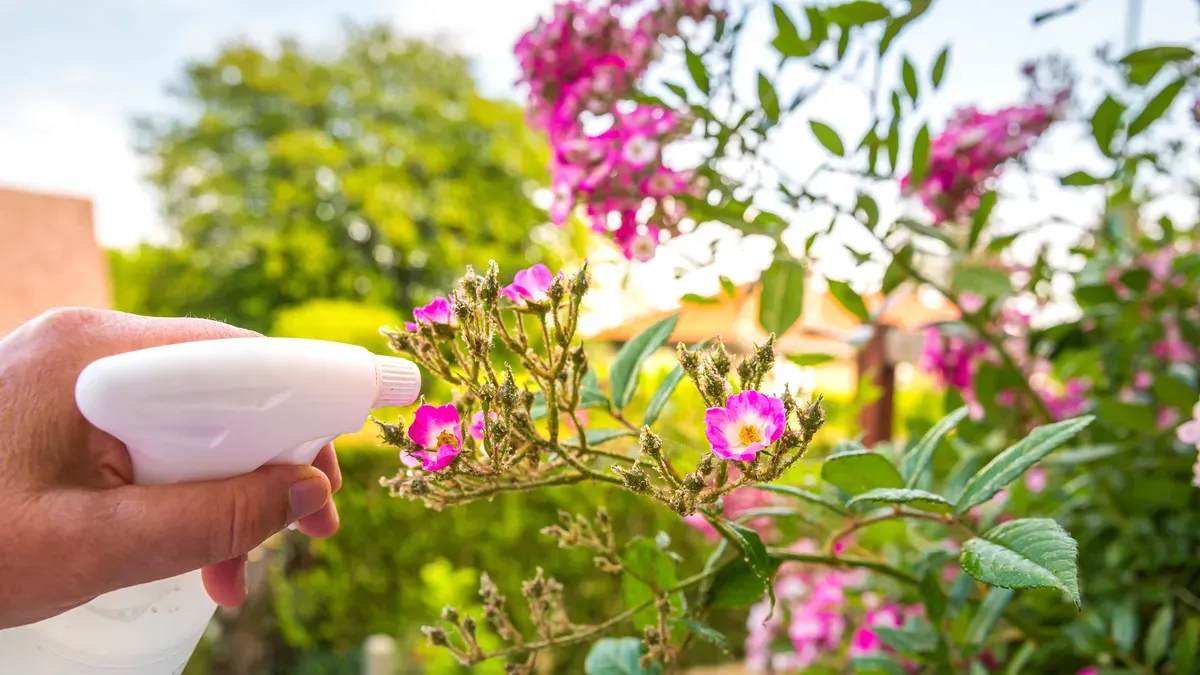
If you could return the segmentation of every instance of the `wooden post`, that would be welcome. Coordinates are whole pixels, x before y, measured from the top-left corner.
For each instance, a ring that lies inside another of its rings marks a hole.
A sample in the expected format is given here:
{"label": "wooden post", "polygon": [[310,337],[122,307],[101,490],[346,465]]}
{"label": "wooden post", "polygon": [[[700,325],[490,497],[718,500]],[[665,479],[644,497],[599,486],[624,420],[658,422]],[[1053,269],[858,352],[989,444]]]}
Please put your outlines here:
{"label": "wooden post", "polygon": [[860,383],[866,376],[874,387],[880,390],[880,397],[873,402],[862,407],[860,414],[860,422],[863,432],[863,444],[869,447],[881,441],[890,441],[892,437],[895,385],[895,371],[894,364],[888,354],[888,335],[894,329],[890,326],[878,325],[868,343],[857,353],[857,369]]}
{"label": "wooden post", "polygon": [[367,638],[363,647],[362,675],[395,675],[397,668],[397,647],[395,639],[387,635],[372,635]]}

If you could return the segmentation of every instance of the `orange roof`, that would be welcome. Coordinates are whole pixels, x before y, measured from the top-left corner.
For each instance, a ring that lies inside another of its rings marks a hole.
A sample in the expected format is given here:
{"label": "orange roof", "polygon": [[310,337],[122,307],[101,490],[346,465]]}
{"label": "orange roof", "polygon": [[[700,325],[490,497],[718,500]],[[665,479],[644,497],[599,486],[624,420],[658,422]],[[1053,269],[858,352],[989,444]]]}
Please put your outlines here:
{"label": "orange roof", "polygon": [[[658,321],[679,311],[681,317],[668,343],[682,342],[692,344],[719,335],[728,346],[747,349],[766,340],[768,334],[758,322],[760,287],[756,284],[739,288],[733,297],[721,295],[717,303],[704,305],[686,305],[681,308],[644,315],[594,336],[594,340],[627,341]],[[821,352],[849,357],[853,351],[846,341],[861,323],[827,292],[817,294],[810,285],[806,292],[801,318],[784,335],[777,338],[778,348],[785,353]],[[894,326],[905,332],[916,332],[935,322],[957,319],[959,314],[953,305],[944,299],[935,307],[928,307],[912,290],[900,290],[893,293],[881,317],[881,323]],[[863,297],[868,310],[876,312],[885,300],[881,293],[876,293]]]}

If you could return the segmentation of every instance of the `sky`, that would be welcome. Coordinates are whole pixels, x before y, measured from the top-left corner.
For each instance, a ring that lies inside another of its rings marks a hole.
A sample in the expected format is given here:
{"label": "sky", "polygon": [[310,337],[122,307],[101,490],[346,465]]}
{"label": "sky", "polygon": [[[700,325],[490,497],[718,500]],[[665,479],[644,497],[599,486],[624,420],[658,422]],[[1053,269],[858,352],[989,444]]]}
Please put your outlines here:
{"label": "sky", "polygon": [[[482,90],[490,95],[518,97],[511,45],[552,4],[550,0],[232,0],[0,0],[0,185],[83,195],[94,201],[98,239],[109,247],[162,238],[153,192],[140,179],[141,169],[133,146],[132,119],[171,111],[173,104],[165,92],[189,61],[212,57],[223,43],[241,38],[266,43],[291,35],[311,44],[332,43],[345,19],[361,23],[388,21],[407,34],[440,38],[473,58]],[[907,54],[925,79],[937,53],[952,35],[950,64],[942,87],[923,112],[934,127],[958,105],[972,104],[991,109],[1018,101],[1024,91],[1018,68],[1029,58],[1055,51],[1087,63],[1095,45],[1109,40],[1118,54],[1125,49],[1128,0],[1090,0],[1073,16],[1033,28],[1029,17],[1060,4],[1062,0],[941,0],[890,49],[893,60]],[[683,291],[715,292],[719,274],[750,282],[771,259],[771,246],[753,240],[722,245],[716,266],[676,281],[673,270],[684,254],[707,249],[706,237],[732,237],[720,227],[704,227],[699,235],[669,247],[657,262],[632,269],[613,264],[599,272],[612,309],[602,323],[616,322],[622,309],[671,306]],[[1196,0],[1143,0],[1136,45],[1195,39],[1200,13]],[[850,87],[834,87],[805,107],[804,117],[834,121],[848,139],[866,123],[867,112]],[[819,162],[822,154],[802,119],[777,131],[769,152],[801,176]],[[1095,199],[1040,193],[1038,202],[1017,200],[997,217],[1017,222],[1060,210],[1069,218],[1083,220],[1098,207]],[[1053,170],[1093,166],[1099,158],[1082,143],[1083,129],[1064,129],[1039,151],[1038,162]],[[766,6],[748,26],[746,40],[766,43],[775,32]],[[746,83],[770,56],[764,50],[745,59],[739,77]],[[879,199],[886,216],[901,207],[895,193]],[[885,82],[897,78],[899,62],[885,64]],[[850,260],[831,252],[829,264],[835,269]],[[804,240],[803,226],[789,234],[790,245]],[[805,214],[805,219],[816,223],[818,214]],[[796,13],[797,1],[783,2]],[[832,194],[846,186],[829,185]]]}

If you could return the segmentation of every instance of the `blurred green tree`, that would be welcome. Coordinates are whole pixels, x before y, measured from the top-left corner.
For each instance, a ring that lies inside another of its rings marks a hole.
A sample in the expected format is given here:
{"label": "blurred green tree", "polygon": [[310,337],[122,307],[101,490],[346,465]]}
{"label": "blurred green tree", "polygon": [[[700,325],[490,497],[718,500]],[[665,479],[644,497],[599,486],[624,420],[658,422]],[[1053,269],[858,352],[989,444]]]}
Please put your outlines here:
{"label": "blurred green tree", "polygon": [[226,46],[213,60],[190,65],[174,94],[183,105],[176,115],[138,121],[139,149],[152,167],[147,178],[157,187],[174,246],[114,253],[113,265],[118,306],[145,314],[210,316],[262,331],[270,328],[276,310],[320,297],[388,306],[404,313],[447,287],[468,263],[481,266],[494,258],[510,271],[539,260],[556,267],[562,254],[582,246],[582,236],[552,235],[530,244],[529,228],[546,218],[530,197],[546,180],[547,148],[526,125],[519,105],[480,97],[465,59],[424,42],[399,38],[387,26],[347,27],[338,49],[318,52],[287,39],[271,50],[244,44]]}

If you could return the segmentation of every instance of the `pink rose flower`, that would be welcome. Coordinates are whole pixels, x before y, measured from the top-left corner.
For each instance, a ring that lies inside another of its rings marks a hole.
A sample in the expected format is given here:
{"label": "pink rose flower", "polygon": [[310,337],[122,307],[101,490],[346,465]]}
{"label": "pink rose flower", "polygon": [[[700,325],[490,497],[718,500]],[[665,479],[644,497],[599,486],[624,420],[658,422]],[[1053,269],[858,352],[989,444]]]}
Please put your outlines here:
{"label": "pink rose flower", "polygon": [[437,297],[427,305],[413,310],[414,321],[405,323],[406,330],[414,333],[418,328],[418,324],[422,322],[433,324],[451,324],[453,318],[450,304],[448,300],[442,297]]}
{"label": "pink rose flower", "polygon": [[741,461],[752,461],[758,452],[781,436],[786,425],[786,417],[782,400],[754,391],[747,391],[729,397],[724,408],[709,408],[705,417],[705,432],[714,453],[720,458]]}
{"label": "pink rose flower", "polygon": [[553,282],[553,277],[547,267],[543,264],[537,264],[529,268],[515,273],[513,283],[501,289],[501,294],[518,304],[523,304],[527,302],[544,302],[548,297],[548,291]]}
{"label": "pink rose flower", "polygon": [[460,414],[452,403],[441,406],[422,405],[416,412],[414,420],[407,430],[408,438],[424,449],[412,451],[410,457],[401,454],[401,460],[408,466],[416,466],[418,461],[424,470],[432,472],[438,471],[450,465],[460,452],[462,443]]}
{"label": "pink rose flower", "polygon": [[[484,415],[482,411],[476,411],[472,417],[471,424],[468,429],[469,435],[477,440],[482,441],[484,437],[485,427]],[[498,418],[497,413],[489,412],[487,416],[487,420],[494,420]]]}

